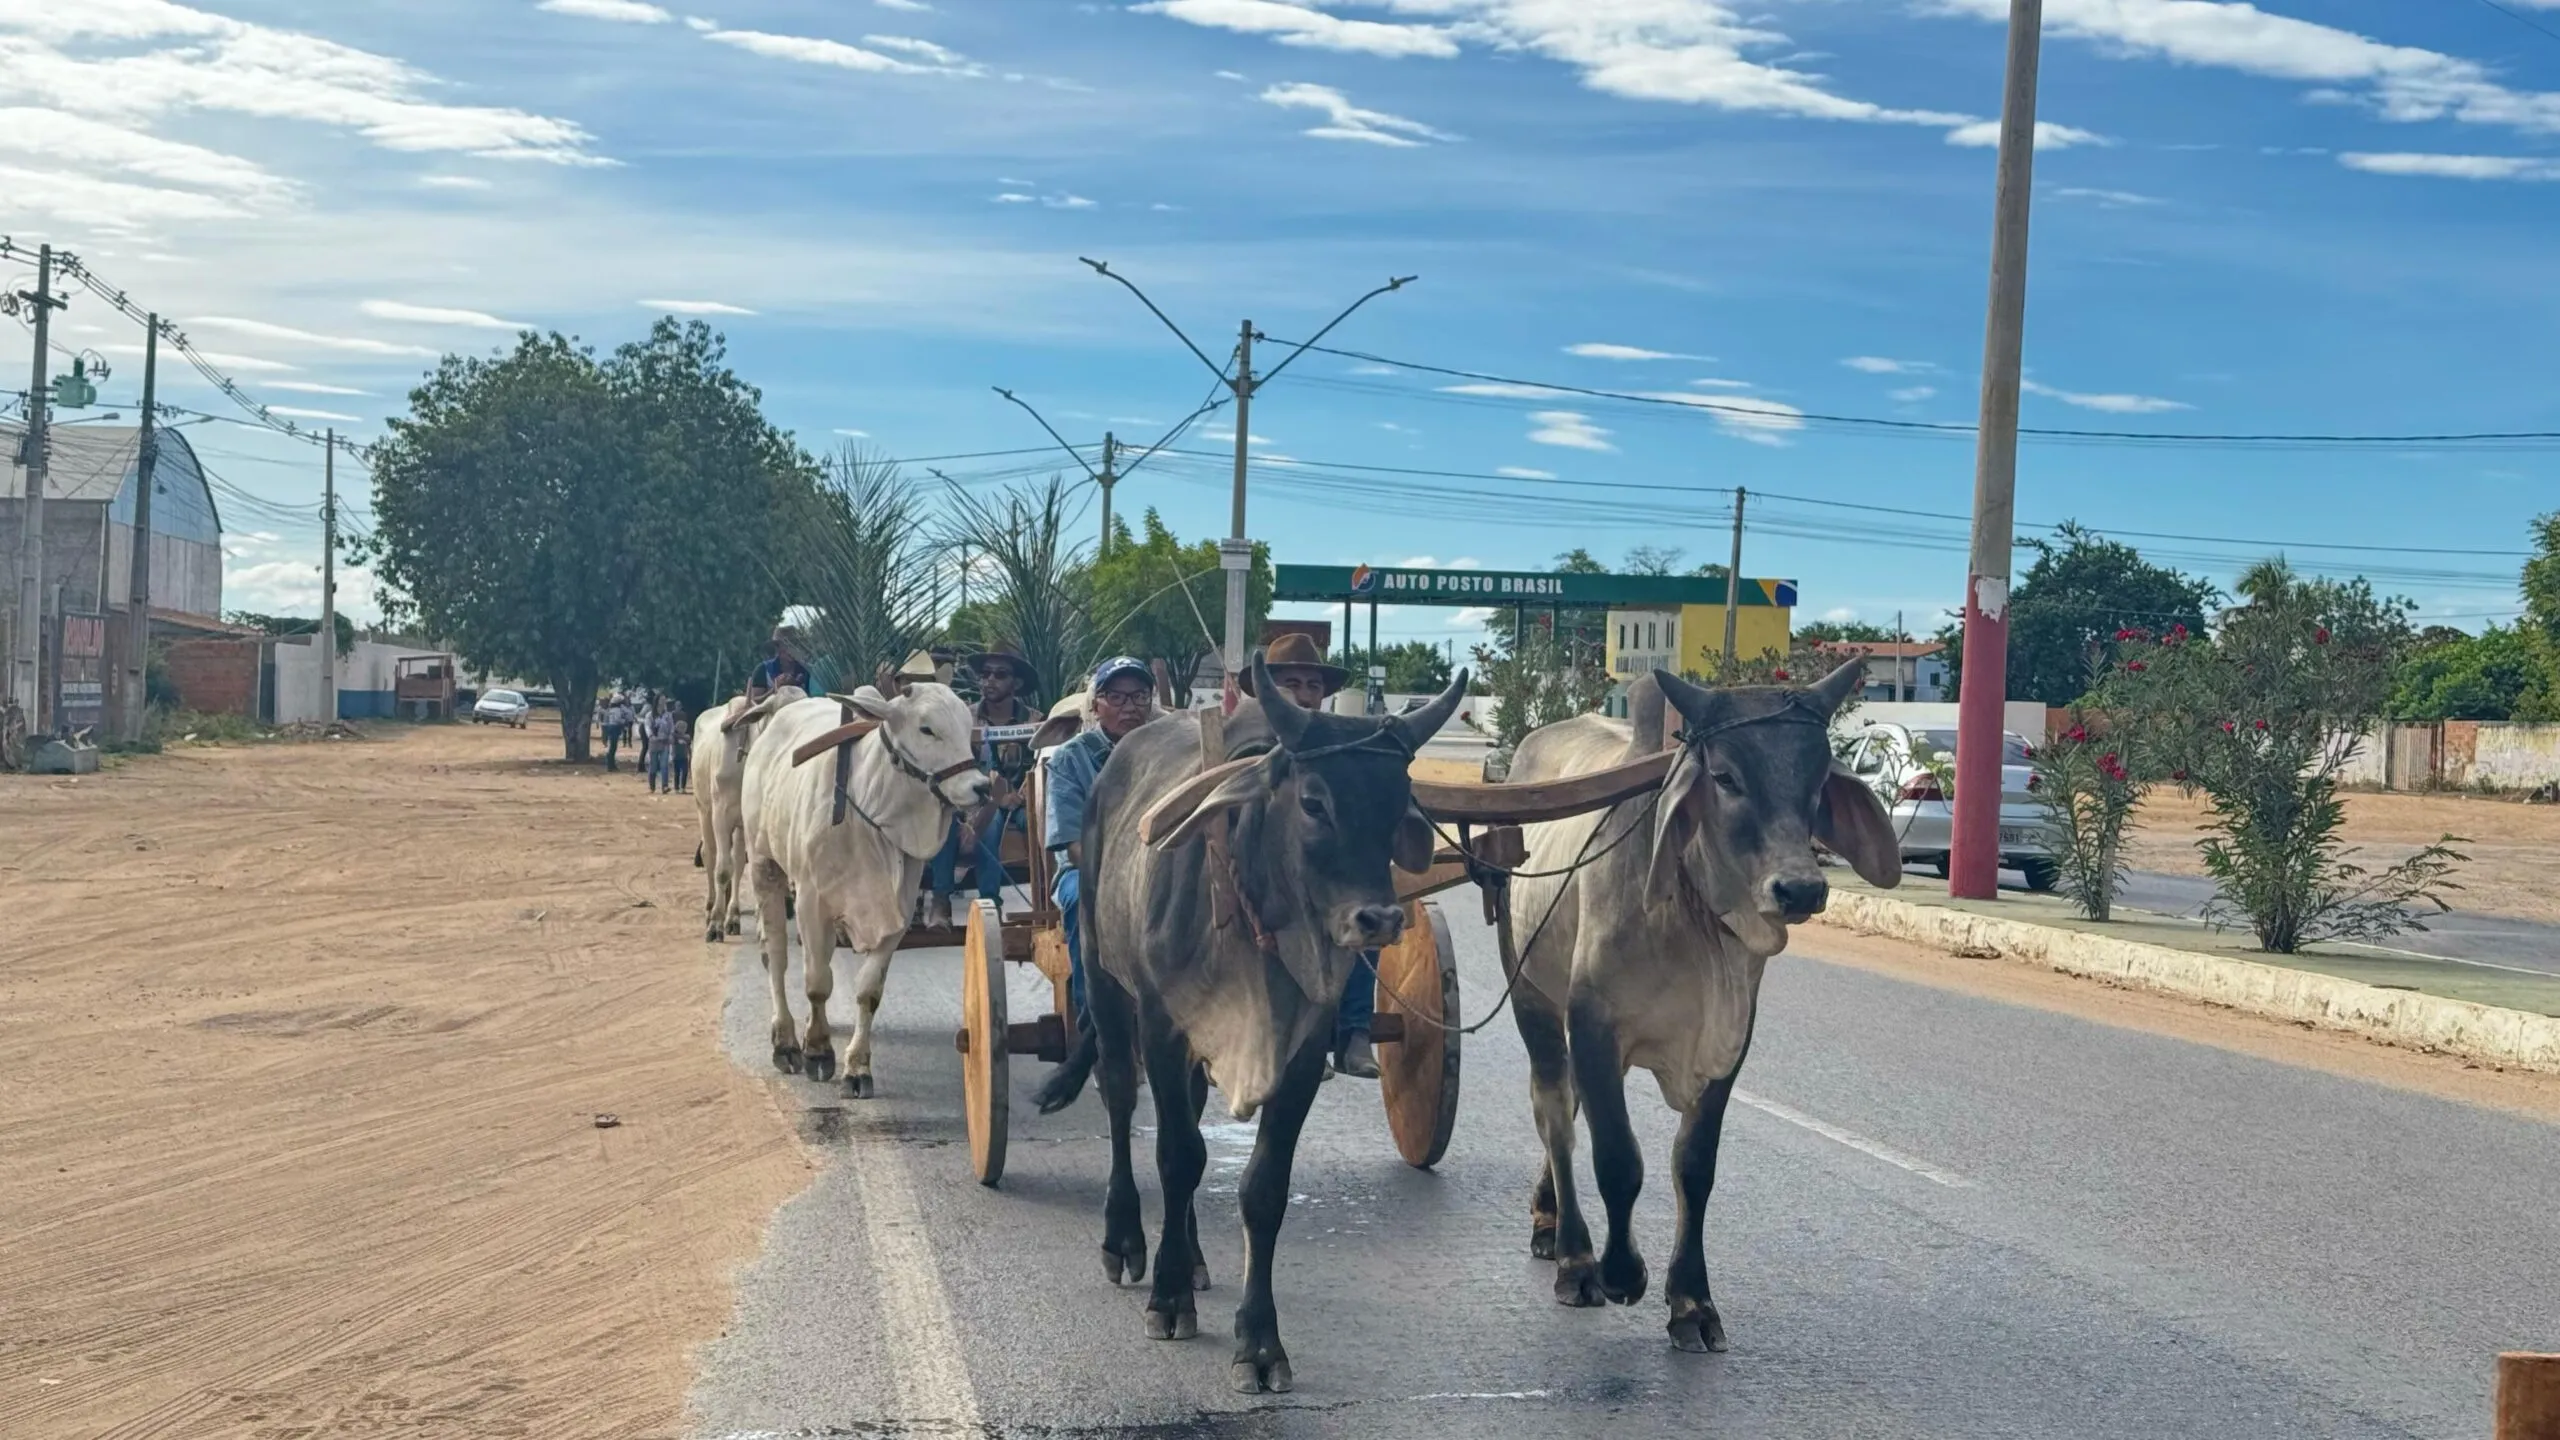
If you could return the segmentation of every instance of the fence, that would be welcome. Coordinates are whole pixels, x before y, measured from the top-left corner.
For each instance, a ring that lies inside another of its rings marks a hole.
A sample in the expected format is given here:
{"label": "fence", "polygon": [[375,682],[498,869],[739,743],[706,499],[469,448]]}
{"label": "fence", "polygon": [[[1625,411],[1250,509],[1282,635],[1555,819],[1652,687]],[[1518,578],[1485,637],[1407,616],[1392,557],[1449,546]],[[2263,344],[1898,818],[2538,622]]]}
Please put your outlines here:
{"label": "fence", "polygon": [[2560,723],[2446,720],[2438,722],[2388,725],[2369,738],[2341,777],[2347,781],[2406,791],[2437,789],[2531,790],[2560,781]]}

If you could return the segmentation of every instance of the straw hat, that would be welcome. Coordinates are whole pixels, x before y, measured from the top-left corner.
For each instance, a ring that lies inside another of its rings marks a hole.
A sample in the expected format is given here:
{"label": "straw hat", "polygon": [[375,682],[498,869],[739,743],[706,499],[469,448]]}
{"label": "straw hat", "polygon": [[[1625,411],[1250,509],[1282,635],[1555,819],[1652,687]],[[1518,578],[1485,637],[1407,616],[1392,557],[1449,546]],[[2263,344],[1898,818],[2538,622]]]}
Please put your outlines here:
{"label": "straw hat", "polygon": [[[1302,633],[1291,632],[1282,636],[1265,649],[1263,656],[1265,665],[1274,671],[1289,666],[1315,669],[1323,675],[1324,693],[1329,696],[1341,690],[1349,678],[1346,669],[1327,663],[1313,641]],[[1239,679],[1246,694],[1253,694],[1253,672],[1249,666]]]}

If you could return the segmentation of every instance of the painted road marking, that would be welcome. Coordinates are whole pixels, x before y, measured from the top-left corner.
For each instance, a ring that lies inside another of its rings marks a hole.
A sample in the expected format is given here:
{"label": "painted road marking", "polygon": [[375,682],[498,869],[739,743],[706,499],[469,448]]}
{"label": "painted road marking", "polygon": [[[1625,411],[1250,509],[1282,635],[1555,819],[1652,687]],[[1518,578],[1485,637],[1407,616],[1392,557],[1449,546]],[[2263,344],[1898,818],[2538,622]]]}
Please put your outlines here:
{"label": "painted road marking", "polygon": [[1971,1183],[1958,1174],[1817,1118],[1778,1102],[1736,1089],[1730,1097],[1735,1101],[1943,1186],[1964,1187]]}
{"label": "painted road marking", "polygon": [[882,1334],[890,1338],[892,1371],[905,1418],[945,1422],[961,1433],[975,1433],[980,1415],[960,1343],[959,1331],[933,1254],[933,1248],[900,1145],[886,1124],[867,1125],[845,1152],[859,1189]]}

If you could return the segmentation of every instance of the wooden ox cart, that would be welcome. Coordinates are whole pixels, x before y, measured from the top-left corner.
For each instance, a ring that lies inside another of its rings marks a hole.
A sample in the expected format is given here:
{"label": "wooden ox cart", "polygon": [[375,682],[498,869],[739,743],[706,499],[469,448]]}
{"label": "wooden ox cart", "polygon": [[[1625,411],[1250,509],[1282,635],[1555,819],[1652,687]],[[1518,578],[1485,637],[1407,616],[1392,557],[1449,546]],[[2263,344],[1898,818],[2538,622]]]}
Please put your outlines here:
{"label": "wooden ox cart", "polygon": [[[1675,757],[1669,751],[1616,769],[1531,785],[1460,785],[1414,780],[1413,800],[1445,836],[1428,870],[1396,873],[1398,897],[1407,911],[1402,940],[1380,952],[1372,1040],[1377,1049],[1382,1100],[1395,1150],[1410,1165],[1429,1169],[1445,1155],[1457,1118],[1461,1049],[1460,986],[1451,931],[1432,895],[1471,882],[1478,884],[1488,924],[1500,914],[1509,873],[1526,858],[1521,826],[1603,809],[1658,787]],[[912,925],[901,948],[958,946],[963,953],[962,1022],[953,1040],[961,1061],[965,1119],[973,1171],[982,1184],[995,1186],[1003,1175],[1009,1130],[1010,1059],[1019,1054],[1054,1064],[1065,1061],[1074,1038],[1068,987],[1070,963],[1061,913],[1050,897],[1056,876],[1053,858],[1042,846],[1044,765],[1035,765],[1026,799],[1028,839],[1007,833],[1004,853],[1009,881],[1024,886],[1030,907],[1008,912],[980,898],[953,927]],[[1051,1007],[1031,1020],[1010,1019],[1005,965],[1031,963],[1051,982]],[[1081,727],[1075,715],[1059,715],[1040,725],[979,732],[981,740],[1031,739],[1037,753],[1062,743]],[[868,733],[870,722],[853,721],[848,707],[846,725],[795,750],[794,763],[810,763]]]}

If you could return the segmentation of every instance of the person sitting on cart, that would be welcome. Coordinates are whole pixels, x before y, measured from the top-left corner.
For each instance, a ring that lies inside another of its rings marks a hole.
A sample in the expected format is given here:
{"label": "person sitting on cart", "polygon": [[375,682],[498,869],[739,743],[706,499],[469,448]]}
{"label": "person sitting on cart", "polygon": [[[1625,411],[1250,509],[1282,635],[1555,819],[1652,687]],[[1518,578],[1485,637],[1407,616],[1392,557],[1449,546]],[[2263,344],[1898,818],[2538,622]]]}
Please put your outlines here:
{"label": "person sitting on cart", "polygon": [[[1380,1077],[1371,1037],[1376,980],[1377,951],[1365,952],[1347,980],[1337,1013],[1332,1060],[1334,1072],[1368,1080]],[[1326,700],[1345,686],[1349,672],[1326,662],[1309,636],[1294,633],[1281,636],[1268,647],[1263,658],[1275,685],[1302,708],[1321,711]],[[1253,671],[1247,669],[1241,681],[1247,695],[1253,692]]]}
{"label": "person sitting on cart", "polygon": [[1082,1089],[1096,1060],[1097,1038],[1086,1000],[1086,964],[1080,925],[1080,840],[1089,793],[1118,741],[1155,715],[1155,691],[1149,666],[1134,657],[1120,656],[1103,661],[1091,676],[1089,709],[1093,724],[1050,754],[1045,763],[1043,846],[1057,859],[1053,898],[1059,907],[1070,960],[1069,1000],[1079,1038],[1073,1052],[1042,1084],[1034,1099],[1042,1114],[1053,1113],[1070,1105]]}
{"label": "person sitting on cart", "polygon": [[773,630],[766,657],[751,676],[746,689],[746,698],[750,704],[760,701],[781,686],[790,685],[808,692],[811,684],[808,669],[797,653],[798,637],[796,630],[788,625],[779,625]]}
{"label": "person sitting on cart", "polygon": [[[957,889],[957,863],[965,848],[973,857],[978,895],[1000,903],[1007,877],[1000,852],[1005,831],[1027,831],[1024,788],[1033,758],[1028,736],[1019,739],[981,741],[979,759],[998,782],[987,806],[969,816],[953,814],[945,844],[928,866],[932,896],[926,915],[927,925],[950,926]],[[973,664],[981,696],[972,713],[977,725],[988,729],[1032,727],[1043,718],[1029,698],[1039,680],[1027,659],[1009,645],[1000,644],[976,658]]]}

